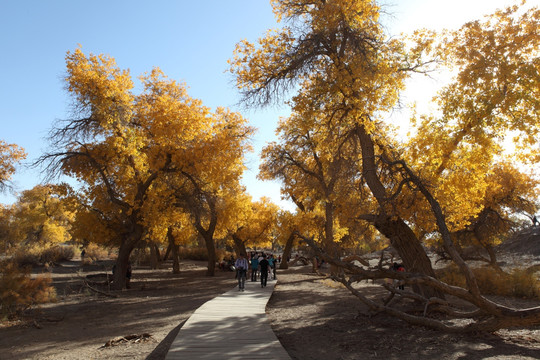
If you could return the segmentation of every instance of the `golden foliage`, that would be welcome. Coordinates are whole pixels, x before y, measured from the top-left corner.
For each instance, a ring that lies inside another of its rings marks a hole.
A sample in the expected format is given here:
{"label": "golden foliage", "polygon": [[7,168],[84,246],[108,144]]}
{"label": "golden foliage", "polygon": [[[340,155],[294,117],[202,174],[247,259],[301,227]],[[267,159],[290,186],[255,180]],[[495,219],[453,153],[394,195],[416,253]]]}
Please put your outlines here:
{"label": "golden foliage", "polygon": [[2,190],[10,180],[15,171],[15,164],[24,159],[25,159],[27,154],[25,153],[24,149],[15,144],[9,144],[2,140],[0,140],[0,190]]}
{"label": "golden foliage", "polygon": [[[276,18],[284,24],[281,29],[270,31],[255,44],[244,41],[239,43],[229,64],[246,102],[266,104],[298,85],[298,91],[291,102],[293,113],[288,119],[281,119],[277,132],[281,141],[268,145],[263,151],[260,178],[279,179],[283,184],[282,190],[310,220],[312,227],[308,232],[313,238],[352,244],[362,242],[361,237],[376,240],[375,232],[360,224],[362,220],[374,221],[374,216],[382,212],[404,219],[420,237],[438,229],[429,205],[411,184],[411,179],[394,160],[404,159],[428,187],[442,207],[447,225],[454,232],[470,227],[487,207],[496,207],[490,201],[498,199],[500,212],[509,204],[512,212],[531,211],[537,183],[514,168],[513,181],[496,170],[502,166],[503,140],[510,135],[519,137],[517,158],[537,161],[539,108],[538,26],[539,12],[537,8],[521,12],[517,6],[497,12],[485,20],[468,23],[458,30],[440,34],[419,30],[409,37],[388,39],[378,21],[378,6],[372,1],[337,0],[333,1],[273,0],[272,4]],[[436,98],[440,110],[438,114],[415,118],[416,134],[403,146],[392,139],[392,129],[385,122],[386,113],[396,105],[398,96],[410,74],[432,70],[434,65],[443,62],[454,69],[455,79]],[[365,169],[357,133],[361,128],[374,139],[376,169]],[[515,200],[509,200],[507,190],[497,184],[514,181]],[[366,177],[374,172],[382,184],[366,186]],[[527,201],[516,204],[522,194]]]}
{"label": "golden foliage", "polygon": [[19,245],[47,247],[52,245],[69,241],[71,238],[69,231],[75,215],[74,213],[75,209],[72,200],[67,196],[67,185],[38,185],[31,189],[22,192],[10,209],[11,215],[11,229],[10,233],[11,241]]}
{"label": "golden foliage", "polygon": [[[145,236],[151,236],[154,241],[166,241],[169,227],[174,227],[176,242],[187,243],[194,233],[192,210],[203,210],[206,195],[219,198],[238,189],[238,181],[244,169],[243,160],[244,153],[250,150],[249,139],[254,130],[241,115],[224,108],[218,108],[213,112],[200,101],[189,96],[185,85],[168,78],[157,68],[139,77],[143,90],[139,95],[133,92],[134,85],[128,70],[119,69],[113,58],[103,55],[85,55],[80,48],[67,53],[67,89],[75,100],[75,119],[68,121],[68,125],[57,130],[55,134],[60,149],[59,153],[47,155],[65,174],[73,176],[83,185],[77,201],[80,205],[73,233],[79,240],[107,244],[134,244]],[[197,213],[202,223],[208,222],[207,211]],[[180,196],[188,196],[190,201],[179,201]]]}
{"label": "golden foliage", "polygon": [[[482,21],[473,21],[454,31],[448,31],[438,36],[434,46],[429,49],[445,60],[445,64],[452,68],[455,75],[452,82],[443,88],[434,99],[439,108],[438,114],[413,119],[416,133],[407,143],[407,161],[420,171],[422,176],[433,188],[434,194],[443,207],[450,230],[459,231],[471,226],[486,209],[497,210],[504,219],[509,212],[535,212],[534,199],[538,198],[538,182],[521,170],[519,166],[511,166],[511,162],[518,164],[522,161],[533,163],[538,162],[538,142],[540,127],[540,105],[538,94],[540,87],[540,69],[537,57],[540,46],[540,35],[538,31],[540,11],[537,7],[523,12],[517,5],[496,12]],[[432,218],[416,216],[419,227],[428,232],[436,229]],[[504,155],[510,139],[515,140],[517,147],[513,153]],[[416,213],[427,213],[425,204],[411,209]]]}

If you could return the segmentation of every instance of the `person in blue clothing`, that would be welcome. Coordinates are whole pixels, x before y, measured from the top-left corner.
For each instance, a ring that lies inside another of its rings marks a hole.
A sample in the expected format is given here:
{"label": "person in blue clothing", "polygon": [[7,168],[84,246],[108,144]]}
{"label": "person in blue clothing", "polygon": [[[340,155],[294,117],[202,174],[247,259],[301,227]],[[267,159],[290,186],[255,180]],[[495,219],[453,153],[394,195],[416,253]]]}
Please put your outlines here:
{"label": "person in blue clothing", "polygon": [[[270,271],[271,273],[274,268],[274,259],[272,254],[270,254],[267,259],[269,264]],[[272,280],[272,277],[271,278]]]}
{"label": "person in blue clothing", "polygon": [[276,274],[276,270],[278,263],[277,258],[275,258],[273,254],[270,254],[270,256],[271,262],[269,259],[270,267],[271,267],[272,279],[277,279]]}
{"label": "person in blue clothing", "polygon": [[266,256],[267,255],[263,254],[263,259],[259,261],[259,263],[261,274],[261,287],[266,287],[267,283],[268,274],[269,264],[268,259],[267,261]]}
{"label": "person in blue clothing", "polygon": [[251,260],[251,281],[253,282],[257,281],[257,273],[259,265],[258,254],[256,253],[252,255]]}

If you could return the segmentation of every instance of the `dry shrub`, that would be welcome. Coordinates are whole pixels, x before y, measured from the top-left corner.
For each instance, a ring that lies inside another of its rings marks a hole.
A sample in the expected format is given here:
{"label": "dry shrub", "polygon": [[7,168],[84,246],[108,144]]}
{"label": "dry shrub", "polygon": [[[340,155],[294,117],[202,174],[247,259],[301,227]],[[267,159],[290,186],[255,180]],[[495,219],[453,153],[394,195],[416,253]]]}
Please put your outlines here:
{"label": "dry shrub", "polygon": [[[192,248],[181,247],[179,250],[179,258],[184,260],[207,261],[208,259],[208,254],[207,249],[202,247]],[[229,259],[232,253],[222,249],[216,249],[216,260],[225,259]]]}
{"label": "dry shrub", "polygon": [[56,297],[55,289],[51,286],[52,280],[49,276],[43,276],[33,279],[31,278],[29,268],[22,268],[12,261],[1,263],[0,288],[0,316],[4,319],[13,319],[32,306],[43,303],[54,301]]}
{"label": "dry shrub", "polygon": [[30,266],[38,266],[40,263],[40,253],[34,249],[18,249],[14,254],[12,259],[17,265],[21,267]]}
{"label": "dry shrub", "polygon": [[70,260],[73,258],[75,250],[74,250],[73,246],[57,245],[43,250],[40,256],[40,261],[43,263],[58,263],[64,261]]}
{"label": "dry shrub", "polygon": [[13,256],[13,260],[17,265],[22,267],[27,266],[37,266],[49,263],[59,263],[59,262],[72,259],[75,251],[73,247],[74,246],[58,245],[47,247],[42,247],[38,246],[30,247],[22,247],[17,250]]}
{"label": "dry shrub", "polygon": [[[525,269],[515,269],[508,273],[500,273],[489,267],[481,267],[472,269],[480,289],[483,294],[490,295],[507,296],[525,298],[540,298],[540,281],[532,274]],[[437,270],[437,275],[440,280],[451,285],[466,287],[466,283],[465,276],[461,273],[456,265],[453,264],[445,268]]]}
{"label": "dry shrub", "polygon": [[94,243],[90,243],[84,247],[85,251],[84,262],[86,264],[90,264],[98,260],[102,260],[109,259],[110,257],[110,253],[108,249],[104,247]]}
{"label": "dry shrub", "polygon": [[207,248],[189,248],[181,247],[179,250],[179,258],[181,259],[188,260],[207,261],[208,259],[208,253],[206,249]]}
{"label": "dry shrub", "polygon": [[540,298],[540,282],[536,276],[525,269],[513,269],[510,275],[510,285],[512,285],[514,295],[517,297],[530,298]]}
{"label": "dry shrub", "polygon": [[223,249],[216,249],[216,258],[217,260],[224,259],[230,259],[231,256],[235,257],[233,256],[235,255],[231,252],[227,251]]}

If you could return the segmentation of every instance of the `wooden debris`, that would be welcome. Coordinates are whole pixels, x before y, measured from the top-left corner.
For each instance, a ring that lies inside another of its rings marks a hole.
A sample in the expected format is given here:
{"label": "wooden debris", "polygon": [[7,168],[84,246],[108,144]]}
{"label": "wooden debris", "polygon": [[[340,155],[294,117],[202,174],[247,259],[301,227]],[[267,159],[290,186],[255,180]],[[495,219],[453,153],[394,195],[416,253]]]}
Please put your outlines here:
{"label": "wooden debris", "polygon": [[142,334],[134,334],[125,336],[118,338],[112,339],[106,342],[102,347],[103,348],[120,345],[121,344],[129,342],[132,343],[138,343],[150,340],[152,337],[152,335],[148,333],[144,333]]}

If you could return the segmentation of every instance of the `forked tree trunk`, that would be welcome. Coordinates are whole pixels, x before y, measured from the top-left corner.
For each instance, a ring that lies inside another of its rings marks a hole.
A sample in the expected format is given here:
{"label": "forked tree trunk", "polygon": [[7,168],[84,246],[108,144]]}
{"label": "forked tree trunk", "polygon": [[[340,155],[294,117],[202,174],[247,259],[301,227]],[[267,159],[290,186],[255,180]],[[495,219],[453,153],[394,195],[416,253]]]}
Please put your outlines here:
{"label": "forked tree trunk", "polygon": [[[420,242],[409,226],[400,218],[392,215],[389,200],[389,196],[384,186],[378,176],[378,168],[375,162],[375,151],[374,144],[372,139],[363,126],[357,126],[357,134],[359,139],[362,152],[362,172],[367,184],[379,205],[381,210],[375,221],[375,226],[381,233],[387,237],[402,259],[407,272],[418,272],[429,276],[436,277],[431,262]],[[429,298],[434,296],[444,298],[442,293],[431,288],[424,286],[414,290]]]}
{"label": "forked tree trunk", "polygon": [[198,245],[200,248],[204,248],[206,245],[204,236],[203,236],[200,234],[198,234],[197,239]]}

